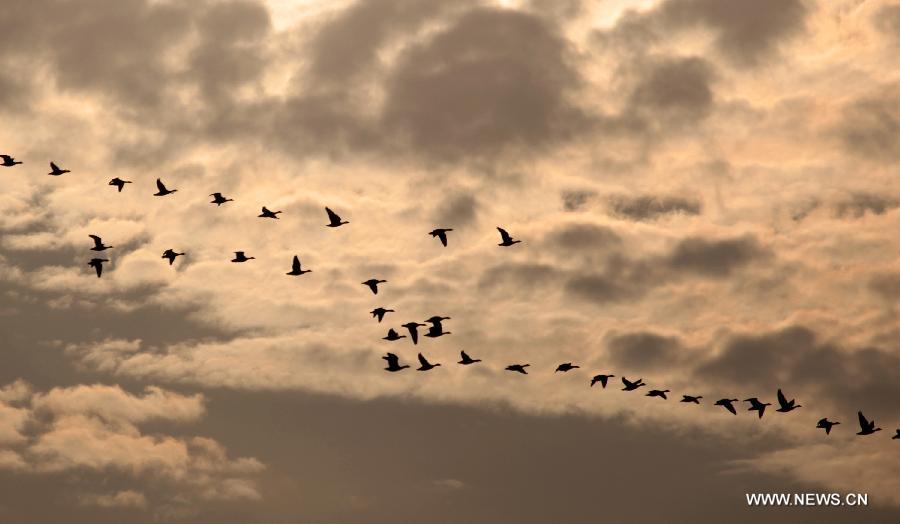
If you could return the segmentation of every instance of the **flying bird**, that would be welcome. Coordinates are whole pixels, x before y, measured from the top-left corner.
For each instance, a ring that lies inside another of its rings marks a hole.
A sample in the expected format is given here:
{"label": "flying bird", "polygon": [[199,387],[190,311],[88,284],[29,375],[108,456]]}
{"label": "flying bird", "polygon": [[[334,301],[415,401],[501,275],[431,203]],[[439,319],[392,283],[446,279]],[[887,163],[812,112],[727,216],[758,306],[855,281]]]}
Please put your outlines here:
{"label": "flying bird", "polygon": [[112,179],[111,179],[108,185],[115,186],[117,187],[119,193],[120,192],[121,192],[124,187],[125,184],[132,183],[131,181],[123,180],[117,177]]}
{"label": "flying bird", "polygon": [[504,228],[497,227],[501,237],[502,242],[498,245],[502,247],[508,247],[521,242],[520,240],[514,240]]}
{"label": "flying bird", "polygon": [[290,272],[286,273],[288,275],[295,276],[299,276],[312,271],[313,270],[304,270],[301,268],[301,264],[299,259],[297,255],[293,255],[292,268]]}
{"label": "flying bird", "polygon": [[775,411],[787,413],[797,408],[801,407],[801,405],[795,403],[795,399],[788,401],[784,395],[781,389],[778,389],[777,394],[777,399],[780,407]]}
{"label": "flying bird", "polygon": [[100,278],[102,273],[102,264],[105,262],[109,262],[109,259],[93,258],[88,262],[88,265],[94,268],[96,272],[98,278]]}
{"label": "flying bird", "polygon": [[858,413],[859,424],[861,429],[862,430],[856,434],[863,436],[872,434],[877,431],[881,431],[882,428],[875,428],[875,420],[868,421],[860,410]]}
{"label": "flying bird", "polygon": [[559,364],[555,371],[556,372],[567,372],[573,369],[579,368],[581,367],[577,365],[573,365],[571,362],[570,362]]}
{"label": "flying bird", "polygon": [[157,187],[159,191],[153,195],[156,196],[165,196],[173,193],[177,191],[177,189],[168,190],[162,181],[158,178],[156,182]]}
{"label": "flying bird", "polygon": [[745,402],[749,402],[752,406],[747,411],[758,411],[758,418],[762,418],[766,407],[771,405],[771,403],[762,403],[757,397],[753,397],[745,400]]}
{"label": "flying bird", "polygon": [[447,228],[438,228],[433,230],[428,234],[439,239],[444,247],[447,247],[448,242],[446,233],[454,230],[453,229]]}
{"label": "flying bird", "polygon": [[647,385],[640,378],[635,381],[629,381],[627,378],[623,377],[621,379],[623,383],[624,387],[623,387],[622,391],[633,391],[641,387]]}
{"label": "flying bird", "polygon": [[283,212],[281,211],[270,211],[267,207],[263,206],[261,210],[261,214],[257,216],[260,218],[265,218],[278,219],[277,215]]}
{"label": "flying bird", "polygon": [[436,363],[432,364],[424,357],[422,353],[418,353],[418,359],[421,365],[416,371],[428,371],[436,367],[441,365],[440,363]]}
{"label": "flying bird", "polygon": [[214,203],[218,207],[227,202],[234,200],[230,198],[225,198],[221,193],[218,192],[208,195],[214,197],[210,203]]}
{"label": "flying bird", "polygon": [[527,374],[527,372],[525,368],[530,366],[530,364],[514,364],[506,367],[505,370],[516,372],[523,374]]}
{"label": "flying bird", "polygon": [[90,234],[88,235],[94,242],[94,246],[90,249],[93,251],[103,251],[111,248],[114,246],[107,246],[103,244],[101,237],[96,235]]}
{"label": "flying bird", "polygon": [[425,322],[431,323],[435,325],[440,325],[443,320],[448,320],[452,319],[450,317],[440,316],[433,316],[425,320]]}
{"label": "flying bird", "polygon": [[591,388],[595,383],[600,382],[603,389],[605,389],[609,378],[615,377],[615,375],[607,374],[599,374],[592,377],[590,384]]}
{"label": "flying bird", "polygon": [[361,284],[369,287],[373,294],[378,294],[378,284],[387,283],[387,281],[373,278],[363,282]]}
{"label": "flying bird", "polygon": [[168,259],[170,267],[172,265],[177,257],[185,255],[185,253],[178,253],[171,249],[166,249],[160,258]]}
{"label": "flying bird", "polygon": [[370,313],[372,314],[373,318],[377,318],[379,323],[383,320],[384,316],[389,312],[394,312],[394,309],[386,309],[382,307],[374,308]]}
{"label": "flying bird", "polygon": [[679,402],[700,404],[700,399],[704,398],[701,396],[682,395],[682,400]]}
{"label": "flying bird", "polygon": [[338,227],[344,224],[348,224],[348,221],[342,221],[341,217],[326,206],[325,209],[329,219],[329,224],[325,225],[328,227]]}
{"label": "flying bird", "polygon": [[59,176],[66,173],[70,173],[70,170],[64,169],[59,168],[55,163],[51,161],[50,164],[51,170],[52,171],[48,173],[48,175],[53,176]]}
{"label": "flying bird", "polygon": [[740,401],[737,399],[730,399],[724,398],[715,402],[715,406],[716,405],[722,406],[729,411],[734,415],[738,415],[737,414],[736,410],[732,403]]}
{"label": "flying bird", "polygon": [[437,322],[432,325],[424,335],[424,336],[432,338],[436,338],[445,335],[452,334],[448,331],[444,331],[440,322]]}
{"label": "flying bird", "polygon": [[390,328],[386,337],[381,337],[385,340],[391,341],[395,341],[407,337],[404,335],[400,335],[392,328]]}
{"label": "flying bird", "polygon": [[255,257],[246,257],[244,251],[237,251],[233,253],[235,254],[235,258],[230,261],[236,263],[241,263],[245,262],[249,260],[255,259]]}
{"label": "flying bird", "polygon": [[464,351],[460,351],[461,359],[457,364],[468,365],[473,364],[481,361],[481,359],[473,359]]}
{"label": "flying bird", "polygon": [[7,167],[11,167],[18,164],[22,164],[22,161],[16,161],[13,157],[4,154],[0,156],[3,161],[0,166]]}
{"label": "flying bird", "polygon": [[426,325],[421,323],[414,322],[410,322],[402,325],[404,327],[409,331],[411,340],[414,344],[417,344],[418,336],[418,332],[417,328]]}
{"label": "flying bird", "polygon": [[827,435],[829,435],[831,430],[833,426],[841,424],[837,421],[832,422],[826,418],[822,418],[817,422],[816,428],[824,429]]}
{"label": "flying bird", "polygon": [[646,396],[651,397],[660,397],[665,400],[667,400],[666,392],[667,393],[671,391],[669,390],[657,390],[656,389],[649,391],[646,395]]}
{"label": "flying bird", "polygon": [[384,368],[386,371],[393,372],[401,371],[402,369],[409,368],[409,365],[399,365],[399,357],[395,354],[391,353],[387,353],[386,356],[381,357],[388,362],[388,367]]}

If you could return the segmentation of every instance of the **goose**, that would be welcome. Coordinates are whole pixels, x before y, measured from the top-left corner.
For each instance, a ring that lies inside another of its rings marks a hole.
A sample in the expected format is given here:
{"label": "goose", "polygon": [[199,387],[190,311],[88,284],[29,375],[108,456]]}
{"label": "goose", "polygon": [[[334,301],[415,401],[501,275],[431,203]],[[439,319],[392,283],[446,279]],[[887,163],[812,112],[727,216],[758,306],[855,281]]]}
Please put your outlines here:
{"label": "goose", "polygon": [[165,196],[177,192],[177,189],[168,190],[162,181],[158,178],[156,182],[157,187],[159,191],[153,195],[155,196]]}
{"label": "goose", "polygon": [[830,421],[826,418],[821,418],[817,423],[816,428],[824,429],[827,435],[829,435],[831,430],[834,425],[838,425],[841,423],[837,421]]}
{"label": "goose", "polygon": [[858,418],[861,431],[856,434],[862,436],[869,435],[882,430],[880,427],[876,428],[874,420],[870,421],[867,420],[861,411],[858,412]]}
{"label": "goose", "polygon": [[736,410],[732,403],[738,401],[738,399],[730,399],[724,398],[715,402],[715,406],[716,405],[722,406],[734,415],[738,415],[737,414]]}
{"label": "goose", "polygon": [[185,253],[177,253],[172,249],[168,249],[162,254],[161,258],[168,259],[170,267],[172,265],[177,257],[185,255]]}
{"label": "goose", "polygon": [[94,268],[96,272],[97,277],[100,278],[102,273],[102,264],[105,262],[109,262],[109,259],[93,258],[88,262],[88,265]]}
{"label": "goose", "polygon": [[295,276],[300,276],[304,274],[313,271],[311,270],[304,270],[301,268],[301,264],[299,259],[297,255],[293,255],[292,268],[290,272],[286,273],[286,275]]}
{"label": "goose", "polygon": [[447,237],[446,233],[454,230],[453,229],[447,228],[437,228],[428,233],[430,235],[433,237],[438,238],[444,247],[447,247],[448,243]]}
{"label": "goose", "polygon": [[386,309],[382,307],[374,308],[370,313],[372,314],[373,318],[377,318],[379,323],[383,320],[384,316],[389,312],[396,312],[392,309]]}
{"label": "goose", "polygon": [[530,366],[530,364],[513,364],[506,367],[505,370],[516,372],[523,374],[527,374],[525,368]]}
{"label": "goose", "polygon": [[340,216],[327,207],[325,209],[329,219],[329,223],[325,226],[334,228],[349,223],[348,221],[343,221]]}
{"label": "goose", "polygon": [[665,400],[667,400],[666,392],[667,393],[671,392],[669,391],[671,390],[657,390],[656,389],[649,391],[646,395],[646,396],[651,397],[659,397]]}
{"label": "goose", "polygon": [[388,362],[388,367],[384,368],[386,371],[393,372],[401,371],[402,369],[409,368],[409,365],[399,365],[399,357],[395,354],[391,353],[387,353],[386,356],[381,357]]}
{"label": "goose", "polygon": [[410,334],[410,338],[414,345],[417,344],[418,336],[418,332],[417,328],[426,325],[421,323],[413,322],[409,322],[401,326],[406,328]]}
{"label": "goose", "polygon": [[225,198],[221,193],[218,192],[208,195],[214,197],[210,203],[214,203],[218,207],[227,202],[234,201],[230,198]]}
{"label": "goose", "polygon": [[464,351],[460,351],[461,359],[457,364],[468,365],[476,363],[481,362],[481,359],[473,359]]}
{"label": "goose", "polygon": [[66,169],[62,169],[58,167],[55,163],[51,161],[50,164],[51,170],[52,171],[48,173],[48,175],[53,176],[59,176],[66,173],[70,173],[71,171]]}
{"label": "goose", "polygon": [[751,406],[748,411],[758,411],[758,418],[762,418],[766,407],[771,405],[771,403],[762,403],[757,397],[752,397],[745,400],[745,402],[750,402]]}
{"label": "goose", "polygon": [[120,193],[123,189],[125,184],[133,183],[131,181],[123,180],[117,177],[112,179],[111,179],[107,185],[116,186]]}
{"label": "goose", "polygon": [[623,383],[624,387],[623,387],[622,391],[633,391],[637,389],[646,385],[640,378],[635,381],[629,381],[627,378],[623,377],[621,379]]}
{"label": "goose", "polygon": [[422,353],[418,353],[418,359],[420,363],[420,367],[416,371],[428,371],[436,367],[441,365],[440,363],[436,363],[432,364],[424,357]]}
{"label": "goose", "polygon": [[369,287],[373,294],[378,295],[378,284],[387,283],[386,280],[375,279],[373,278],[368,280],[360,283]]}
{"label": "goose", "polygon": [[606,389],[607,383],[609,378],[615,377],[615,375],[607,374],[598,374],[593,377],[590,382],[590,387],[593,387],[594,384],[598,382],[601,383],[602,388]]}
{"label": "goose", "polygon": [[777,394],[777,399],[780,407],[775,411],[787,413],[797,408],[801,407],[801,405],[795,403],[794,399],[788,401],[784,395],[781,389],[778,389]]}
{"label": "goose", "polygon": [[235,253],[234,251],[235,257],[235,258],[231,260],[231,262],[236,263],[242,263],[256,258],[254,257],[246,257],[244,251],[236,251]]}
{"label": "goose", "polygon": [[278,214],[282,213],[282,211],[270,211],[267,207],[263,206],[261,210],[261,214],[257,216],[260,218],[265,218],[278,219]]}
{"label": "goose", "polygon": [[566,362],[568,363],[563,363],[558,366],[555,371],[556,372],[567,372],[573,369],[580,368],[580,366],[576,365],[574,365],[570,362]]}
{"label": "goose", "polygon": [[521,242],[520,240],[514,240],[504,228],[496,227],[500,234],[502,242],[498,245],[502,247],[508,247]]}
{"label": "goose", "polygon": [[400,335],[392,328],[390,328],[386,337],[381,337],[385,340],[391,341],[395,341],[407,337],[404,335]]}
{"label": "goose", "polygon": [[103,244],[101,237],[96,235],[90,234],[88,235],[94,242],[94,246],[90,249],[93,251],[103,251],[107,249],[110,249],[114,246],[107,246]]}
{"label": "goose", "polygon": [[22,163],[21,161],[17,161],[9,155],[2,154],[0,157],[3,161],[0,166],[7,167],[11,167]]}
{"label": "goose", "polygon": [[704,398],[701,396],[682,395],[682,400],[679,402],[700,404],[700,399]]}

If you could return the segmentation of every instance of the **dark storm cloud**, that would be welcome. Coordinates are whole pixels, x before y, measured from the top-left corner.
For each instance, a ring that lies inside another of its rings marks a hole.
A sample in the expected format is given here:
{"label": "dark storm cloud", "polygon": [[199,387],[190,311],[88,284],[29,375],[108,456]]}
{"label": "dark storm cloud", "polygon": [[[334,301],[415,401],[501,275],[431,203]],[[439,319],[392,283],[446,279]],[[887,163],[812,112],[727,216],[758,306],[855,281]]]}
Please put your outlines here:
{"label": "dark storm cloud", "polygon": [[883,6],[874,13],[873,20],[874,25],[887,36],[892,39],[895,44],[900,45],[900,3]]}
{"label": "dark storm cloud", "polygon": [[621,195],[616,195],[609,198],[609,211],[615,216],[629,220],[641,221],[646,220],[654,220],[663,216],[673,214],[698,215],[702,212],[702,204],[699,199],[675,196],[669,196],[639,195],[635,196]]}
{"label": "dark storm cloud", "polygon": [[573,223],[556,228],[547,235],[546,241],[550,246],[563,252],[582,251],[616,251],[621,247],[622,243],[620,236],[608,227],[587,223]]}
{"label": "dark storm cloud", "polygon": [[713,107],[714,95],[711,85],[714,79],[713,66],[703,58],[695,57],[666,57],[653,60],[641,67],[640,78],[630,97],[629,103],[631,110],[640,113],[645,120],[659,120],[675,124],[685,122],[694,122],[707,116]]}
{"label": "dark storm cloud", "polygon": [[597,192],[590,190],[569,190],[561,193],[561,197],[563,202],[563,209],[566,211],[576,211],[580,210],[588,204],[593,199],[597,196]]}
{"label": "dark storm cloud", "polygon": [[636,370],[647,369],[657,369],[671,364],[678,359],[683,348],[679,339],[675,337],[665,336],[646,331],[626,333],[613,333],[607,337],[607,350],[612,361],[617,365]]}
{"label": "dark storm cloud", "polygon": [[868,289],[873,293],[891,302],[896,301],[900,296],[900,273],[890,272],[892,273],[885,273],[877,274],[871,277],[868,283]]}
{"label": "dark storm cloud", "polygon": [[898,92],[899,84],[887,84],[877,93],[862,97],[844,108],[841,121],[836,130],[846,149],[861,158],[890,162],[900,161],[900,96]]}
{"label": "dark storm cloud", "polygon": [[882,194],[866,193],[857,192],[852,194],[845,198],[836,202],[834,206],[835,213],[837,217],[842,218],[846,217],[859,218],[863,217],[867,213],[881,215],[900,206],[900,202],[896,199]]}
{"label": "dark storm cloud", "polygon": [[433,222],[441,227],[445,227],[462,228],[471,225],[476,222],[477,218],[479,204],[478,200],[472,193],[466,192],[461,192],[444,199],[436,210],[433,217]]}
{"label": "dark storm cloud", "polygon": [[762,246],[755,237],[748,236],[717,240],[711,240],[700,237],[690,237],[679,242],[667,259],[668,266],[675,270],[717,278],[725,277],[729,275],[735,270],[752,262],[771,256],[771,252]]}

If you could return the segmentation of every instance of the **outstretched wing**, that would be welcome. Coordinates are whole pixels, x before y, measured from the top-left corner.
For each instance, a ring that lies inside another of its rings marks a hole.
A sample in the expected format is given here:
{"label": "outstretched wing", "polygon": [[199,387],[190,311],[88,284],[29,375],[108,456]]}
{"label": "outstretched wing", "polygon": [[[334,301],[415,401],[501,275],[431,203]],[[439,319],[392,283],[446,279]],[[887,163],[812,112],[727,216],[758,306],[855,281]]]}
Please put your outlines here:
{"label": "outstretched wing", "polygon": [[422,366],[430,366],[429,362],[427,360],[422,354],[423,353],[418,353],[418,359]]}
{"label": "outstretched wing", "polygon": [[53,171],[60,171],[60,170],[57,165],[53,162],[51,160],[50,164],[52,172]]}
{"label": "outstretched wing", "polygon": [[89,237],[93,239],[94,242],[96,247],[98,247],[102,245],[102,241],[101,237],[97,236],[98,235],[89,234]]}
{"label": "outstretched wing", "polygon": [[3,154],[4,155],[0,155],[0,159],[1,159],[5,162],[9,162],[13,160],[11,156]]}
{"label": "outstretched wing", "polygon": [[511,241],[511,238],[507,231],[502,228],[498,227],[497,228],[501,236],[501,238],[503,242],[507,242]]}
{"label": "outstretched wing", "polygon": [[157,187],[160,193],[161,192],[166,192],[168,191],[165,186],[162,182],[161,179],[158,178],[156,182]]}
{"label": "outstretched wing", "polygon": [[292,265],[292,270],[298,273],[301,269],[301,264],[297,255],[294,255]]}
{"label": "outstretched wing", "polygon": [[731,413],[735,415],[737,414],[735,409],[733,405],[729,402],[730,403],[725,403],[724,405]]}
{"label": "outstretched wing", "polygon": [[341,219],[339,215],[338,215],[329,208],[325,206],[325,209],[331,223],[336,223],[334,224],[341,222]]}
{"label": "outstretched wing", "polygon": [[870,422],[867,420],[861,411],[860,412],[859,410],[858,415],[859,422],[861,429],[865,430],[866,429],[870,426]]}
{"label": "outstretched wing", "polygon": [[399,363],[399,359],[397,355],[392,353],[387,353],[387,355],[382,357],[383,359],[387,361],[389,366],[394,367],[398,365]]}
{"label": "outstretched wing", "polygon": [[783,393],[781,389],[778,389],[777,393],[777,397],[778,401],[781,406],[784,406],[788,404],[788,402]]}
{"label": "outstretched wing", "polygon": [[471,360],[471,359],[464,350],[461,350],[460,354],[462,360],[467,361]]}

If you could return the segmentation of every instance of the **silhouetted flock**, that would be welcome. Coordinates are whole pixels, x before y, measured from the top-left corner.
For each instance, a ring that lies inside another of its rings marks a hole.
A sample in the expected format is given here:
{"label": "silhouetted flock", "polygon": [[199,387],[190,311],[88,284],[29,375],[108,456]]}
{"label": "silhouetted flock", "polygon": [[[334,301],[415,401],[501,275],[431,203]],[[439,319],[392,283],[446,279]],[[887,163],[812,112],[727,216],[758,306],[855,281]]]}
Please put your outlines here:
{"label": "silhouetted flock", "polygon": [[[419,333],[418,328],[428,326],[423,336],[433,338],[451,334],[445,330],[442,323],[451,317],[434,316],[422,322],[409,322],[401,325],[409,334],[409,338],[415,346],[418,342]],[[863,436],[870,435],[883,429],[876,426],[874,420],[868,420],[860,410],[857,418],[861,430],[855,434]],[[788,400],[779,388],[777,394],[778,412],[787,413],[801,407],[794,399]],[[401,363],[397,354],[389,352],[383,358],[387,363],[386,372],[398,372],[411,367]],[[743,400],[749,404],[747,411],[755,411],[761,420],[769,403],[763,402],[756,397]],[[350,223],[325,206],[329,223],[324,226],[335,228]],[[513,238],[504,228],[497,227],[501,241],[497,246],[510,247],[522,241]],[[427,234],[439,240],[444,247],[448,246],[448,234],[453,228],[436,228]],[[623,386],[622,391],[631,392],[646,386],[642,379],[631,380],[621,376]],[[299,276],[313,271],[302,267],[298,255],[293,255],[291,270],[286,275]],[[420,352],[417,356],[420,364],[416,371],[431,371],[442,363],[431,362]],[[722,398],[713,404],[722,407],[733,415],[738,415],[734,403],[740,399]],[[590,388],[599,383],[604,390],[609,380],[617,375],[597,374],[590,379]],[[387,280],[372,278],[361,283],[369,288],[373,294],[378,295],[380,284],[386,284]],[[154,196],[163,197],[175,193],[178,189],[170,189],[158,178],[156,182],[157,191]],[[94,257],[87,264],[94,269],[98,278],[102,275],[103,265],[108,259]],[[823,418],[817,422],[816,428],[823,429],[828,436],[833,427],[842,423]],[[100,236],[91,234],[94,245],[90,250],[100,252],[114,247],[104,244]],[[396,311],[379,306],[370,312],[380,324],[387,314]],[[507,365],[504,370],[527,375],[528,362]],[[177,257],[187,255],[168,248],[160,257],[168,260],[169,266],[173,265]],[[208,195],[214,198],[210,203],[218,207],[234,199],[224,197],[219,191]],[[646,396],[668,400],[669,389],[650,389]],[[11,167],[22,164],[9,155],[0,155],[0,167]],[[457,364],[467,366],[483,362],[469,356],[464,350]],[[259,218],[278,219],[282,211],[272,211],[263,205]],[[704,396],[682,394],[681,403],[700,404]],[[393,342],[407,337],[390,327],[384,340]],[[565,373],[581,367],[570,362],[558,364],[555,372]],[[49,176],[59,176],[71,172],[51,162]],[[256,258],[246,256],[245,251],[236,251],[232,263],[243,263]],[[114,178],[108,182],[120,192],[131,181]],[[900,440],[900,428],[891,439]]]}

